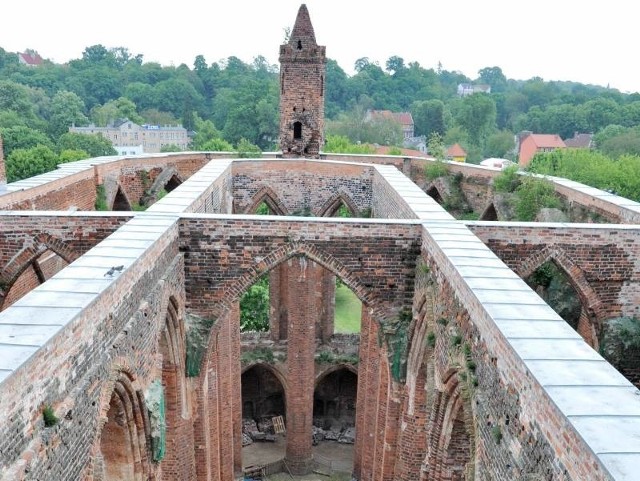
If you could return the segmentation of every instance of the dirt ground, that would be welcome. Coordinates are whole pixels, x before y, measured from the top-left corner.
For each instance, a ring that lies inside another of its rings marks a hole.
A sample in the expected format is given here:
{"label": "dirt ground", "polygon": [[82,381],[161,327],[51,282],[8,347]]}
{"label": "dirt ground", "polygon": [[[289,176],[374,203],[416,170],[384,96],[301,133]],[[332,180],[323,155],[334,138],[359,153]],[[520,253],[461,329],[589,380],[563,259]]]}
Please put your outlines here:
{"label": "dirt ground", "polygon": [[[313,457],[325,463],[330,461],[333,467],[334,474],[330,476],[319,474],[315,474],[304,476],[296,476],[292,478],[297,481],[351,481],[350,473],[353,463],[354,444],[342,444],[335,441],[324,441],[313,447]],[[243,466],[267,464],[281,459],[285,456],[286,440],[283,436],[278,436],[277,441],[273,443],[258,442],[242,448]],[[266,478],[270,481],[283,481],[293,479],[287,474],[280,473]]]}

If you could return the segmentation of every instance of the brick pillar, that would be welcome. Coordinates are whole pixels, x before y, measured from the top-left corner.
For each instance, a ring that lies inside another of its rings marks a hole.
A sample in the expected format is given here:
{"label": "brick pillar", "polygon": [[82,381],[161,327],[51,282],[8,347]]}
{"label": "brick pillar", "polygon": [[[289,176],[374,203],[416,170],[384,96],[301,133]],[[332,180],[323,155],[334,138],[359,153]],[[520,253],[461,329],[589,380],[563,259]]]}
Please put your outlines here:
{"label": "brick pillar", "polygon": [[240,350],[239,341],[239,319],[239,303],[235,303],[231,310],[220,319],[220,335],[218,339],[219,350],[218,355],[219,368],[218,372],[219,388],[219,402],[218,407],[220,415],[219,422],[220,446],[220,479],[225,480],[230,480],[241,471],[241,413],[239,413],[241,396],[240,361],[239,354]]}
{"label": "brick pillar", "polygon": [[316,286],[315,291],[316,310],[319,314],[317,318],[316,333],[316,337],[323,343],[329,342],[334,331],[336,278],[331,272],[325,269],[317,269],[317,275],[315,281]]}
{"label": "brick pillar", "polygon": [[0,192],[3,192],[5,190],[7,181],[6,174],[5,164],[4,160],[3,145],[2,137],[0,135]]}
{"label": "brick pillar", "polygon": [[243,471],[242,466],[242,400],[241,377],[242,371],[240,358],[241,354],[240,315],[240,309],[239,302],[235,302],[233,311],[229,328],[231,341],[230,348],[230,376],[233,381],[231,386],[232,410],[231,414],[233,426],[233,447],[234,471],[236,479],[242,476]]}
{"label": "brick pillar", "polygon": [[369,349],[369,344],[371,336],[370,330],[371,318],[369,314],[369,310],[363,307],[362,312],[361,321],[358,380],[356,408],[356,437],[354,449],[354,461],[353,474],[356,479],[363,479],[362,474],[363,457],[365,450],[365,416],[369,375],[368,374],[370,354]]}
{"label": "brick pillar", "polygon": [[[378,403],[380,356],[378,344],[378,326],[368,313],[361,318],[368,326],[367,344],[363,345],[362,338],[360,347],[361,353],[361,360],[359,372],[363,372],[358,375],[367,378],[363,381],[365,389],[361,390],[359,383],[357,409],[363,411],[360,428],[356,427],[357,441],[356,452],[360,451],[360,473],[359,480],[368,481],[375,479],[373,466],[375,461],[374,454],[376,447],[376,430],[379,407]],[[362,362],[363,350],[366,350],[366,362]]]}
{"label": "brick pillar", "polygon": [[315,329],[318,313],[314,303],[316,282],[318,274],[323,268],[304,257],[295,257],[286,261],[288,273],[286,281],[287,288],[286,297],[280,301],[286,303],[288,315],[288,341],[287,364],[288,391],[286,401],[287,414],[286,425],[287,432],[286,461],[292,474],[308,474],[312,468],[312,428],[314,381],[315,377]]}

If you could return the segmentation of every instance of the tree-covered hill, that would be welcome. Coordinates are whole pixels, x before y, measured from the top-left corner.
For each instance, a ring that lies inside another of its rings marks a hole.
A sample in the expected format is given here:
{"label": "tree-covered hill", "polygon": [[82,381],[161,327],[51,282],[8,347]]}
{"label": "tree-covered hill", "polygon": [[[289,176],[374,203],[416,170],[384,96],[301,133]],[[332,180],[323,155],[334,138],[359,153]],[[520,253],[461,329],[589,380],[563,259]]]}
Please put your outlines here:
{"label": "tree-covered hill", "polygon": [[[278,67],[259,57],[248,64],[235,57],[211,63],[202,56],[195,57],[193,65],[165,66],[145,60],[122,47],[112,48],[94,44],[84,50],[82,57],[61,65],[46,61],[39,67],[20,66],[16,54],[0,49],[0,132],[11,141],[5,143],[5,156],[9,159],[14,149],[29,149],[41,145],[58,155],[62,152],[61,137],[67,135],[65,146],[73,150],[84,150],[69,140],[68,126],[89,124],[104,125],[119,118],[127,117],[136,122],[156,124],[181,124],[189,130],[200,132],[193,147],[236,144],[243,139],[264,149],[273,149],[278,136]],[[482,68],[474,80],[454,71],[426,68],[393,55],[383,67],[363,57],[355,62],[355,75],[350,76],[332,59],[327,64],[326,104],[327,128],[356,142],[354,124],[361,123],[363,113],[370,108],[412,112],[417,135],[441,134],[445,144],[459,143],[469,152],[469,161],[479,161],[482,157],[506,157],[513,148],[513,134],[521,130],[558,134],[565,138],[576,132],[606,132],[610,149],[635,148],[640,117],[640,94],[623,94],[616,90],[570,82],[547,82],[540,78],[519,81],[507,79],[499,67]],[[492,92],[459,97],[457,91],[460,83],[487,84]],[[385,139],[372,138],[383,144]]]}

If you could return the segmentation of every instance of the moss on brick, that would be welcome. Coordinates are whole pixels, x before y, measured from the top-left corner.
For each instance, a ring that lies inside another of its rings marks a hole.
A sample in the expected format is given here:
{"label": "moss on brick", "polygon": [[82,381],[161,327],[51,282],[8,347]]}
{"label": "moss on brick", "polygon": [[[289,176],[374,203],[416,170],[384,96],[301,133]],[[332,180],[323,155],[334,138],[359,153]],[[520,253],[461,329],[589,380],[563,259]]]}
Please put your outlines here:
{"label": "moss on brick", "polygon": [[194,377],[199,376],[202,360],[208,344],[210,331],[216,320],[199,317],[191,314],[187,314],[185,319],[186,331],[186,377]]}

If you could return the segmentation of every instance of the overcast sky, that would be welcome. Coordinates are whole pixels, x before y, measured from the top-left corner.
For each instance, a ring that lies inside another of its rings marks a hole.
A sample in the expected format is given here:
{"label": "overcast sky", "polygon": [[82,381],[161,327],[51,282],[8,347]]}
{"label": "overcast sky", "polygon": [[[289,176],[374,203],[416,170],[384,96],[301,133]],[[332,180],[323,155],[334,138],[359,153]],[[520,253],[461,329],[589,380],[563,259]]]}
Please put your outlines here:
{"label": "overcast sky", "polygon": [[[327,57],[335,59],[347,73],[352,74],[355,60],[364,56],[383,65],[390,56],[398,55],[408,62],[417,61],[424,67],[435,68],[440,61],[444,69],[460,71],[473,79],[482,67],[499,66],[508,78],[523,79],[539,76],[546,80],[568,80],[613,87],[625,92],[640,92],[640,64],[638,60],[640,2],[633,0],[610,0],[606,2],[589,2],[574,0],[538,0],[534,2],[499,0],[382,1],[368,0],[306,0],[319,44],[327,46]],[[192,68],[195,55],[204,55],[208,63],[233,55],[247,62],[260,54],[275,64],[286,26],[293,26],[300,0],[169,1],[115,0],[100,2],[73,0],[1,0],[0,47],[10,51],[37,50],[44,57],[60,63],[79,57],[87,46],[101,44],[107,47],[127,47],[132,54],[143,53],[145,61],[157,61],[164,65],[185,63]]]}

